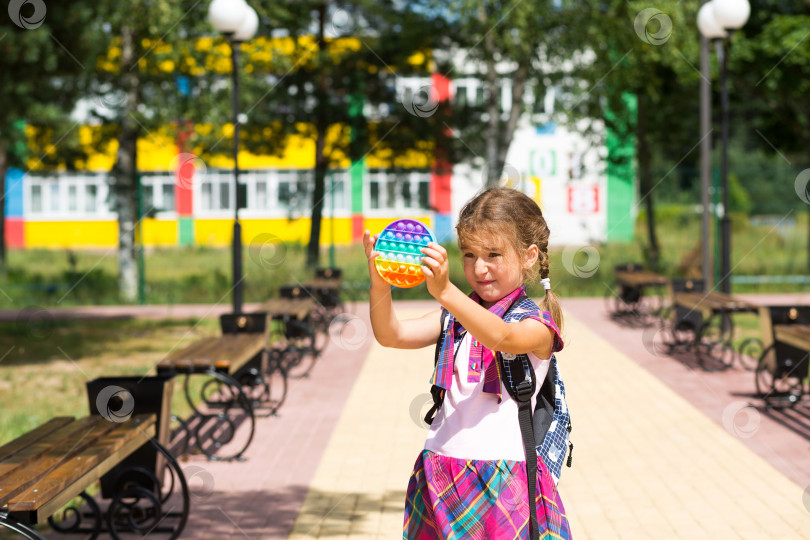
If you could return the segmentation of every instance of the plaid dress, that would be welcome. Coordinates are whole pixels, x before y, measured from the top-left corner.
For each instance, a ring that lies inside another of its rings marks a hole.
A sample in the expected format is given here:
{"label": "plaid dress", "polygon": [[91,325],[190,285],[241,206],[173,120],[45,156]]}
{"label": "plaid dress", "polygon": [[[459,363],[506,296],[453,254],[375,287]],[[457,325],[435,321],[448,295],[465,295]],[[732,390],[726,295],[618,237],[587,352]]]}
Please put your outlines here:
{"label": "plaid dress", "polygon": [[[407,492],[403,539],[409,540],[492,539],[529,539],[529,512],[526,467],[524,461],[504,460],[474,460],[451,458],[424,449],[416,461]],[[571,533],[562,503],[553,480],[542,460],[538,456],[536,503],[540,539],[571,539]]]}

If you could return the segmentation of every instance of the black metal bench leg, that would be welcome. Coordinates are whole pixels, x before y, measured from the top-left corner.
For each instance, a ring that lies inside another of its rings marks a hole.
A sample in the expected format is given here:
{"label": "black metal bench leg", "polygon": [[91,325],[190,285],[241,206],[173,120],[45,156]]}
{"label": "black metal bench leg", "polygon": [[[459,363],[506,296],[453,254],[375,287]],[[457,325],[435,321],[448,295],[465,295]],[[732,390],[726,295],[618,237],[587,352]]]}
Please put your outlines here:
{"label": "black metal bench leg", "polygon": [[0,526],[8,529],[30,540],[47,540],[46,538],[26,525],[22,524],[13,519],[5,513],[0,511]]}
{"label": "black metal bench leg", "polygon": [[[48,518],[48,523],[55,531],[72,534],[87,533],[90,535],[84,540],[94,540],[102,531],[102,521],[103,515],[99,506],[93,497],[83,491],[80,496],[91,512],[84,512],[73,506],[65,508],[62,512],[62,521],[58,522],[52,516]],[[83,517],[89,517],[93,520],[92,529],[83,528]]]}
{"label": "black metal bench leg", "polygon": [[[145,537],[162,537],[167,534],[168,540],[173,540],[179,537],[187,522],[190,509],[190,499],[188,486],[184,474],[175,458],[161,445],[152,438],[151,442],[166,460],[167,473],[160,479],[151,471],[139,466],[130,467],[121,471],[115,493],[107,510],[107,527],[112,538],[120,540],[119,532],[133,532]],[[180,502],[174,502],[169,500],[178,486],[180,490]]]}
{"label": "black metal bench leg", "polygon": [[[255,432],[255,412],[251,402],[243,391],[239,382],[229,375],[215,371],[205,373],[213,378],[203,385],[201,392],[201,403],[205,403],[208,409],[218,412],[201,411],[192,399],[189,384],[190,375],[186,375],[184,382],[184,392],[188,403],[194,412],[196,423],[192,431],[195,444],[199,450],[211,460],[222,460],[227,461],[244,459],[242,456],[251,443]],[[234,442],[240,427],[248,432]],[[206,395],[211,383],[217,383],[216,391]],[[248,426],[242,426],[242,422],[247,422]],[[239,414],[244,414],[244,418],[240,418]],[[214,397],[218,398],[215,402]]]}

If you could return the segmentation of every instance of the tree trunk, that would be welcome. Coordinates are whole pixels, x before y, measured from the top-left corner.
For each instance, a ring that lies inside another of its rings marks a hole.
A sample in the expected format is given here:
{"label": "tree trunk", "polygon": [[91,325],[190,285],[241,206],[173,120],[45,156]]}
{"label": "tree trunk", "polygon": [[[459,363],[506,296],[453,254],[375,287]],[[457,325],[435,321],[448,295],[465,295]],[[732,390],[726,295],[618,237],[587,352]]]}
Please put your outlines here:
{"label": "tree trunk", "polygon": [[[320,236],[325,190],[325,180],[328,164],[328,160],[324,154],[328,123],[326,116],[328,92],[324,75],[321,71],[318,77],[315,91],[316,95],[315,120],[316,125],[315,166],[313,200],[311,215],[311,230],[307,252],[306,267],[311,268],[319,267],[320,253]],[[327,45],[324,37],[326,4],[322,2],[318,4],[319,20],[318,46],[320,55],[323,55]]]}
{"label": "tree trunk", "polygon": [[646,96],[642,93],[637,93],[637,121],[636,125],[637,153],[641,196],[645,203],[649,245],[649,267],[654,271],[658,271],[659,251],[655,225],[654,205],[652,189],[651,166],[651,154],[647,137]]}
{"label": "tree trunk", "polygon": [[307,253],[307,268],[314,268],[319,267],[320,255],[320,235],[324,201],[325,191],[325,179],[327,171],[328,160],[324,154],[326,131],[326,123],[319,118],[317,121],[316,158],[312,211],[311,218],[311,230]]}
{"label": "tree trunk", "polygon": [[123,301],[134,302],[137,298],[138,269],[136,262],[135,227],[139,218],[136,214],[137,200],[137,148],[138,126],[133,115],[137,112],[138,90],[137,73],[130,69],[135,60],[133,48],[133,37],[131,28],[125,25],[122,29],[121,77],[123,86],[127,93],[127,100],[124,112],[120,120],[119,146],[117,152],[115,164],[112,169],[114,204],[118,219],[119,240],[118,255],[119,277],[119,291]]}
{"label": "tree trunk", "polygon": [[523,112],[523,101],[526,83],[528,78],[529,68],[528,61],[519,65],[512,77],[512,89],[510,113],[506,124],[503,129],[499,140],[498,155],[498,161],[499,167],[498,176],[502,175],[502,170],[506,163],[506,159],[519,119]]}
{"label": "tree trunk", "polygon": [[[485,95],[486,112],[487,118],[485,126],[485,146],[486,172],[485,187],[491,187],[496,186],[501,174],[502,166],[498,161],[499,155],[499,130],[500,114],[498,104],[500,94],[497,76],[495,53],[495,44],[493,35],[488,30],[483,39],[484,54],[486,69],[485,86],[486,90]],[[486,7],[483,2],[478,9],[478,18],[480,23],[488,29]]]}
{"label": "tree trunk", "polygon": [[501,175],[503,163],[499,161],[499,133],[500,113],[499,108],[500,88],[498,82],[495,62],[493,37],[488,33],[484,40],[485,48],[487,73],[486,74],[486,85],[487,91],[485,96],[487,113],[486,134],[486,166],[487,170],[486,187],[492,187],[496,185]]}
{"label": "tree trunk", "polygon": [[5,206],[7,158],[8,141],[0,140],[0,195],[2,195],[0,198],[0,273],[3,277],[7,277],[6,244],[6,217]]}

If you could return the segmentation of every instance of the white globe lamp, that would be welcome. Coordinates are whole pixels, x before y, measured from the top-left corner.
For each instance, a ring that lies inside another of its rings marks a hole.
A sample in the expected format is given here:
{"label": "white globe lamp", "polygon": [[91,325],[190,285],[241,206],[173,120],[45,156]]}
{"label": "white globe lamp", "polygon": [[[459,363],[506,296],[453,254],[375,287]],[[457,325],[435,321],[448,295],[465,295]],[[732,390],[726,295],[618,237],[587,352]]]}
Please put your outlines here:
{"label": "white globe lamp", "polygon": [[718,23],[714,16],[714,7],[713,2],[717,0],[712,0],[704,4],[699,10],[697,20],[698,27],[701,34],[708,39],[717,39],[726,37],[727,33]]}
{"label": "white globe lamp", "polygon": [[234,32],[233,39],[236,41],[247,41],[253,38],[257,31],[259,23],[259,19],[255,10],[251,7],[246,5],[246,8],[242,22],[239,28]]}
{"label": "white globe lamp", "polygon": [[714,18],[722,28],[733,30],[741,28],[748,20],[750,13],[750,5],[748,0],[711,0],[713,7]]}
{"label": "white globe lamp", "polygon": [[209,6],[208,15],[208,19],[215,29],[222,33],[228,34],[233,33],[240,29],[243,23],[249,8],[244,0],[213,0]]}

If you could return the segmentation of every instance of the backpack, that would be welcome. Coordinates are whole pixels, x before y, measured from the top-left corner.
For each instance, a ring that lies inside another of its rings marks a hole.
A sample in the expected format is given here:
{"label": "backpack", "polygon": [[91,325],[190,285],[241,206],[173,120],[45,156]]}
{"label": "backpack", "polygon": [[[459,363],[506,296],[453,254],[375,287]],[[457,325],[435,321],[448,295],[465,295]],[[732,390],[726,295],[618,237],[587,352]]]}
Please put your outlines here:
{"label": "backpack", "polygon": [[[531,537],[535,539],[537,530],[535,502],[536,474],[536,460],[528,459],[532,451],[541,456],[555,483],[559,482],[563,461],[567,452],[568,456],[566,465],[571,468],[573,447],[569,437],[572,429],[569,411],[566,403],[565,388],[559,373],[556,357],[552,354],[547,373],[538,391],[536,375],[527,354],[505,355],[496,351],[495,356],[501,367],[502,380],[511,398],[518,403],[518,416],[526,459],[532,527]],[[431,391],[434,404],[423,419],[430,425],[443,402],[445,390],[433,384]],[[436,345],[434,364],[438,363],[439,351],[446,336],[449,313],[442,308],[441,319],[441,332]],[[517,316],[509,316],[513,309],[525,301],[532,302],[525,295],[516,300],[504,315],[504,321],[511,322],[519,320]],[[531,411],[531,399],[537,393],[536,407]]]}

